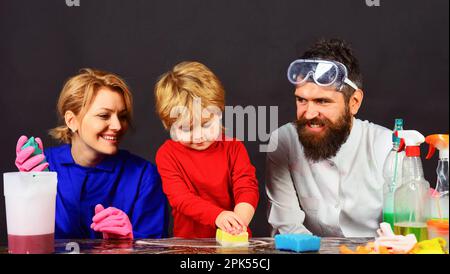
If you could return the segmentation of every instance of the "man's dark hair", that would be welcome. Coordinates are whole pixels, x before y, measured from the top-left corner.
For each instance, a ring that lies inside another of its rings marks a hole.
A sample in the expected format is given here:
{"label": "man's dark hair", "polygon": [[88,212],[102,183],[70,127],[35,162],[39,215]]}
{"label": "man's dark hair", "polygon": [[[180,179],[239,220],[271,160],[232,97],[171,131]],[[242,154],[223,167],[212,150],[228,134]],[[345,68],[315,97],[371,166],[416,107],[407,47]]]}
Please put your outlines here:
{"label": "man's dark hair", "polygon": [[[360,70],[359,63],[352,50],[349,44],[343,40],[334,38],[335,39],[321,39],[304,52],[300,59],[319,59],[323,60],[336,61],[341,63],[345,65],[348,71],[348,78],[356,84],[361,90],[363,87],[362,75]],[[347,103],[348,103],[351,96],[355,90],[351,87],[346,84],[343,88],[341,92],[342,92]]]}

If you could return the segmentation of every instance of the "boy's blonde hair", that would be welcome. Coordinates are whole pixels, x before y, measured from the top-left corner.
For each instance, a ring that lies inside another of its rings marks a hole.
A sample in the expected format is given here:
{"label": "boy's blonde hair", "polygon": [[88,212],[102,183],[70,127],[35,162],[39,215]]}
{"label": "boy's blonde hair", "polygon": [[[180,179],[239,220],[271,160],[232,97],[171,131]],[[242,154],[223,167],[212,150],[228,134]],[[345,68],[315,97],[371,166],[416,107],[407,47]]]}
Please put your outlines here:
{"label": "boy's blonde hair", "polygon": [[186,107],[190,113],[184,113],[189,116],[193,109],[193,102],[195,98],[200,99],[202,109],[212,106],[219,108],[223,113],[225,106],[225,91],[218,77],[206,66],[198,62],[181,62],[172,68],[172,69],[161,76],[156,84],[154,89],[156,105],[156,111],[166,129],[170,128],[174,122],[178,120],[178,117],[171,117],[172,110],[176,107]]}
{"label": "boy's blonde hair", "polygon": [[105,87],[122,94],[127,112],[126,122],[130,124],[132,117],[132,106],[133,102],[132,95],[125,81],[118,76],[108,72],[86,68],[85,69],[81,69],[79,74],[68,79],[63,88],[59,96],[57,107],[58,117],[60,121],[60,126],[50,130],[49,132],[52,137],[64,143],[71,143],[73,134],[66,124],[64,118],[66,112],[71,111],[76,115],[82,118],[86,113],[97,93],[101,88]]}

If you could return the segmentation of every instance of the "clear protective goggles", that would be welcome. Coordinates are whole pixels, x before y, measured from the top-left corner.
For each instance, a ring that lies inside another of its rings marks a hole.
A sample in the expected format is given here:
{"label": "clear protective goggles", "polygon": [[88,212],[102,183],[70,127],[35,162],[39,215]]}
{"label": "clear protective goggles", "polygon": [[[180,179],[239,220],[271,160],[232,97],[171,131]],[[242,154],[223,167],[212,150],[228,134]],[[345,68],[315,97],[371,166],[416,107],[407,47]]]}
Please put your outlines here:
{"label": "clear protective goggles", "polygon": [[295,85],[299,85],[304,83],[309,80],[320,86],[333,86],[340,91],[345,83],[356,90],[358,89],[357,85],[348,78],[347,68],[342,63],[335,61],[308,59],[298,59],[291,63],[287,72],[288,80]]}

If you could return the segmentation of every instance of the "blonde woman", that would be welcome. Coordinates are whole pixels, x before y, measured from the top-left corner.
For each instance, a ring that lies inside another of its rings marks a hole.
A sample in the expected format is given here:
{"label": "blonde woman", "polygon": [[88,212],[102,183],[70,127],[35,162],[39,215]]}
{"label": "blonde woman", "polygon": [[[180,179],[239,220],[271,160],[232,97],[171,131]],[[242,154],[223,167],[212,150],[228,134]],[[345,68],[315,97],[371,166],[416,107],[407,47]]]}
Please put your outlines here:
{"label": "blonde woman", "polygon": [[32,146],[21,150],[28,139],[25,135],[19,138],[16,150],[17,154],[16,165],[21,171],[41,171],[47,169],[58,172],[58,187],[56,207],[56,215],[55,238],[123,238],[127,239],[140,238],[160,238],[166,236],[166,199],[162,191],[160,177],[155,166],[149,162],[124,150],[119,150],[119,144],[129,127],[132,116],[132,96],[125,82],[118,75],[91,69],[83,69],[80,73],[67,81],[60,95],[57,106],[61,125],[51,130],[49,135],[65,144],[43,150],[42,140],[36,138],[39,147],[44,153],[31,157],[35,150]]}

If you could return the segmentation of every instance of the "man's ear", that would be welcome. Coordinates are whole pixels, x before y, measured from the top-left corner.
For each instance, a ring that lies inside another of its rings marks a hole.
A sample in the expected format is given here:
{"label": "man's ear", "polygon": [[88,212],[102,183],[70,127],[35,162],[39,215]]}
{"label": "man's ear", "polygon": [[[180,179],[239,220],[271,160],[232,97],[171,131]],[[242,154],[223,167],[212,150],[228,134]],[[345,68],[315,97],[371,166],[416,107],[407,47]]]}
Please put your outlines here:
{"label": "man's ear", "polygon": [[66,111],[65,115],[64,116],[65,122],[68,127],[72,132],[76,132],[78,130],[79,126],[78,120],[75,114],[71,111]]}
{"label": "man's ear", "polygon": [[354,117],[356,115],[362,103],[364,94],[363,95],[363,91],[361,89],[357,89],[350,98],[349,102],[349,106],[350,112]]}

